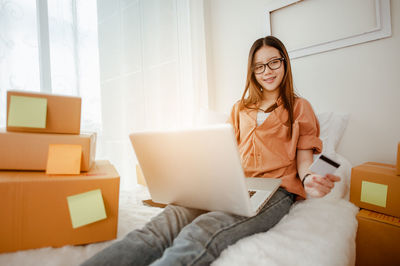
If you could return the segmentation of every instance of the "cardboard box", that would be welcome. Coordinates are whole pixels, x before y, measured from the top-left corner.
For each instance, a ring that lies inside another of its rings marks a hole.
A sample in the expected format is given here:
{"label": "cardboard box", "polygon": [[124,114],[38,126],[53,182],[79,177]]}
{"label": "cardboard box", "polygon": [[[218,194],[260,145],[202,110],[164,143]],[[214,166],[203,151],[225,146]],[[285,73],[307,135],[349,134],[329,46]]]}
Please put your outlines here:
{"label": "cardboard box", "polygon": [[[66,96],[20,91],[7,91],[7,131],[25,132],[48,133],[78,134],[80,133],[81,109],[81,97]],[[37,128],[13,126],[8,126],[9,117],[10,101],[11,96],[18,96],[42,98],[47,98],[47,105],[46,128]]]}
{"label": "cardboard box", "polygon": [[42,171],[46,169],[49,144],[77,144],[82,145],[82,152],[81,171],[88,171],[94,162],[96,147],[96,133],[83,133],[79,135],[63,134],[49,134],[41,133],[41,134],[17,132],[8,132],[3,129],[0,129],[0,169],[17,170],[40,170]]}
{"label": "cardboard box", "polygon": [[400,219],[395,217],[382,214],[362,209],[357,216],[358,224],[358,228],[356,240],[356,266],[395,265],[400,265],[400,249],[398,241],[400,238]]}
{"label": "cardboard box", "polygon": [[[4,171],[0,171],[0,252],[8,252],[49,246],[58,247],[65,245],[71,245],[84,244],[108,240],[116,238],[118,221],[119,188],[120,178],[114,167],[107,161],[97,161],[91,170],[78,176],[48,176],[43,172]],[[67,197],[100,188],[107,218],[73,229],[71,217],[67,201]]]}
{"label": "cardboard box", "polygon": [[400,141],[398,144],[397,159],[397,175],[400,175]]}
{"label": "cardboard box", "polygon": [[356,205],[362,208],[397,217],[400,217],[400,177],[396,175],[396,168],[394,165],[372,162],[368,162],[352,168],[351,175],[350,201]]}

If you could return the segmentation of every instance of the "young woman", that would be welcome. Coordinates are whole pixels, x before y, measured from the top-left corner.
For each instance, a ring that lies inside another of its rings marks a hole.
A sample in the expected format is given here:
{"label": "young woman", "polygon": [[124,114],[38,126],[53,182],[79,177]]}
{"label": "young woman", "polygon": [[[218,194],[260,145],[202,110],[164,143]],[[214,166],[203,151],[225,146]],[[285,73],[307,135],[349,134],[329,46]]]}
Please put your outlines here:
{"label": "young woman", "polygon": [[88,260],[82,265],[208,265],[217,258],[223,250],[240,239],[253,234],[267,231],[280,221],[297,198],[321,197],[329,193],[340,178],[333,175],[319,176],[307,170],[313,161],[313,153],[320,153],[323,144],[319,138],[319,125],[310,103],[294,94],[290,61],[284,45],[276,37],[268,36],[255,41],[249,54],[246,86],[241,100],[234,105],[230,117],[230,122],[234,128],[245,174],[250,177],[271,178],[282,178],[282,185],[257,215],[252,217],[244,217],[221,212],[208,212],[171,205],[167,206],[164,211],[154,218],[141,229],[131,232],[122,240],[112,245]]}

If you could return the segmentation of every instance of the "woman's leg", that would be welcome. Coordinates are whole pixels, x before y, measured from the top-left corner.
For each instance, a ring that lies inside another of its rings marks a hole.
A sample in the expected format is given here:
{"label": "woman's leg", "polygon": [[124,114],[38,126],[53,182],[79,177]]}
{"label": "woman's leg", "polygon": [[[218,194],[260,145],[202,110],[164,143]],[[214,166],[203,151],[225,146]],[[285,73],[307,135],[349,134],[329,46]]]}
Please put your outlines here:
{"label": "woman's leg", "polygon": [[260,213],[252,217],[245,217],[233,215],[221,212],[212,212],[206,213],[198,217],[191,223],[184,228],[175,239],[172,246],[165,250],[163,256],[151,265],[208,265],[217,258],[224,249],[233,244],[242,238],[259,232],[263,232],[267,231],[280,221],[281,219],[289,210],[294,201],[293,195],[285,190],[280,188],[273,196],[260,212]]}
{"label": "woman's leg", "polygon": [[174,239],[179,233],[183,227],[192,222],[195,218],[204,213],[204,211],[175,206],[167,206],[165,210],[155,217],[141,229],[130,232],[124,239],[115,243],[101,251],[82,264],[83,266],[94,265],[148,265],[162,255],[165,249],[171,245]]}

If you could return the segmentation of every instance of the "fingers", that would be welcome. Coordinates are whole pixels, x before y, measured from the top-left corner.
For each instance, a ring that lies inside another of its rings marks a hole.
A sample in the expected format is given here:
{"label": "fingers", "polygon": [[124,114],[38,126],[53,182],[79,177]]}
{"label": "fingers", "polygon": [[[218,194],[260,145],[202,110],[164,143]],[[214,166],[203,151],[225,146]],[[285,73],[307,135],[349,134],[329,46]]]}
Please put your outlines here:
{"label": "fingers", "polygon": [[318,198],[320,198],[324,196],[330,192],[328,191],[322,191],[325,189],[319,190],[315,188],[306,188],[307,197]]}
{"label": "fingers", "polygon": [[315,179],[313,188],[315,189],[323,193],[324,193],[324,195],[329,193],[334,186],[335,185],[331,182],[327,182],[329,181],[323,180],[321,183],[319,180]]}
{"label": "fingers", "polygon": [[314,181],[322,186],[326,187],[330,189],[332,189],[334,186],[334,182],[330,179],[326,177],[316,176],[314,180]]}
{"label": "fingers", "polygon": [[329,174],[326,176],[313,175],[306,179],[305,184],[304,182],[306,193],[312,197],[322,197],[329,193],[334,187],[334,183],[340,181],[341,179],[340,177],[333,175]]}
{"label": "fingers", "polygon": [[330,189],[334,187],[334,182],[331,181],[331,179],[317,175],[313,175],[309,178],[308,179],[310,180],[306,180],[305,185],[308,185],[314,187],[321,186],[326,187]]}
{"label": "fingers", "polygon": [[305,190],[308,195],[315,198],[324,196],[330,192],[331,188],[327,187],[328,186],[323,185],[316,181],[314,177],[311,177],[310,180],[306,180],[305,185]]}
{"label": "fingers", "polygon": [[342,179],[338,176],[330,174],[327,174],[326,177],[333,182],[337,182],[341,180]]}

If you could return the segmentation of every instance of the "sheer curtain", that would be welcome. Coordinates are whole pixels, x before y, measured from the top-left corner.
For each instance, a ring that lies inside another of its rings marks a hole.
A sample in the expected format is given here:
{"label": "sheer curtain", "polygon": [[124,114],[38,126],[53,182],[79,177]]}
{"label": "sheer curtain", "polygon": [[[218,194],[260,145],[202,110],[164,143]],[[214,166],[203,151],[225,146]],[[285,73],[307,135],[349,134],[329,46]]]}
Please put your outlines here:
{"label": "sheer curtain", "polygon": [[99,80],[97,23],[96,0],[77,1],[73,0],[53,0],[49,1],[43,0],[0,0],[0,105],[1,109],[0,126],[4,128],[6,120],[6,91],[13,89],[68,95],[82,96],[82,131],[99,131],[101,127],[100,84]]}
{"label": "sheer curtain", "polygon": [[103,121],[102,148],[101,154],[106,154],[111,161],[116,165],[122,177],[122,187],[129,187],[135,184],[136,159],[128,137],[131,132],[141,130],[175,128],[193,126],[199,108],[206,104],[206,90],[204,38],[203,13],[203,2],[198,0],[157,0],[107,1],[98,1],[100,78],[101,82]]}

